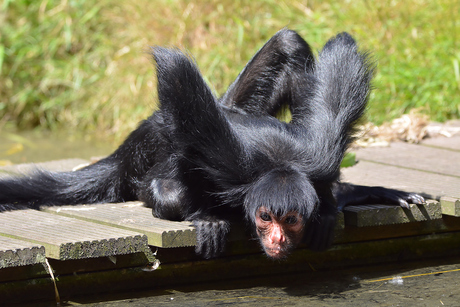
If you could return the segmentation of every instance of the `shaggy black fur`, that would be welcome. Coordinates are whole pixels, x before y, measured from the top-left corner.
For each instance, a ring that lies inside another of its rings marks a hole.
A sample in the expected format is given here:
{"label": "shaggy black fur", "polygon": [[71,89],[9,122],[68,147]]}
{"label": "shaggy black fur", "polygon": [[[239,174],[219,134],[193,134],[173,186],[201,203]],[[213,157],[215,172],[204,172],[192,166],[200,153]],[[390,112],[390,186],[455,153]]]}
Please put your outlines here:
{"label": "shaggy black fur", "polygon": [[[64,205],[84,203],[120,202],[139,199],[153,209],[153,215],[164,219],[192,221],[197,229],[197,252],[207,258],[216,256],[223,251],[230,226],[229,215],[244,217],[253,225],[256,210],[262,206],[279,215],[294,210],[302,215],[307,228],[304,242],[312,249],[320,250],[328,247],[331,243],[337,208],[351,203],[388,202],[407,206],[408,201],[421,203],[424,199],[415,194],[375,187],[365,187],[339,183],[340,165],[345,152],[352,139],[353,124],[363,115],[369,94],[374,67],[367,54],[359,51],[353,38],[346,33],[341,33],[327,42],[316,60],[306,42],[293,31],[281,30],[256,54],[221,99],[217,99],[206,84],[192,59],[187,55],[175,49],[153,48],[152,53],[157,69],[160,109],[141,124],[112,155],[78,171],[55,173],[38,170],[26,176],[0,180],[0,209],[9,210],[27,207],[38,209],[40,205]],[[280,122],[273,115],[286,103],[293,114],[291,123]]]}

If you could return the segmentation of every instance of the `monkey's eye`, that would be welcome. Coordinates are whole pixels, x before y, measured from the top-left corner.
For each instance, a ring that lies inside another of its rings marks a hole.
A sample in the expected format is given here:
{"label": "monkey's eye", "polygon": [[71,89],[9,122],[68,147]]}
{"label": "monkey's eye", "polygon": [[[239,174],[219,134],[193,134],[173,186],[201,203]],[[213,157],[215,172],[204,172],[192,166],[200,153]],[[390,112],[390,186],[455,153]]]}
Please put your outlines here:
{"label": "monkey's eye", "polygon": [[261,220],[266,221],[266,222],[271,221],[271,217],[270,214],[269,214],[266,212],[261,212],[259,216]]}
{"label": "monkey's eye", "polygon": [[285,224],[292,225],[297,223],[298,222],[298,218],[295,216],[287,216],[284,221]]}

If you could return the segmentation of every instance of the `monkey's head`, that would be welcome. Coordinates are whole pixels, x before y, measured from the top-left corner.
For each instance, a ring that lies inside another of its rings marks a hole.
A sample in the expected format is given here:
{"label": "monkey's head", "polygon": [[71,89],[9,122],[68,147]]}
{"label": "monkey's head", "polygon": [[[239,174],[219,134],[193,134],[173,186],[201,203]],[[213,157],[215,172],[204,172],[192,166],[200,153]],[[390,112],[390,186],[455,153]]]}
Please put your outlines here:
{"label": "monkey's head", "polygon": [[259,238],[261,244],[268,257],[275,259],[282,259],[287,257],[296,246],[300,243],[304,233],[305,224],[303,217],[296,211],[289,212],[285,215],[279,216],[272,213],[265,207],[260,207],[257,211],[255,221],[256,232]]}
{"label": "monkey's head", "polygon": [[273,170],[264,174],[251,184],[244,201],[247,218],[253,223],[256,233],[265,252],[270,258],[277,259],[282,259],[287,257],[295,247],[297,247],[303,238],[305,227],[315,210],[319,202],[316,192],[308,177],[300,172],[293,170]]}

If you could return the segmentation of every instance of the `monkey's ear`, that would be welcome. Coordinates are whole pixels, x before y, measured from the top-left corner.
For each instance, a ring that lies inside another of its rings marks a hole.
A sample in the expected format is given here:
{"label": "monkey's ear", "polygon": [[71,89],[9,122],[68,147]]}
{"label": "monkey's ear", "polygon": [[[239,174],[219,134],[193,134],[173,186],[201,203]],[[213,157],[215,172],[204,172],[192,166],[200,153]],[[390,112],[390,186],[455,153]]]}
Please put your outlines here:
{"label": "monkey's ear", "polygon": [[[192,59],[177,49],[153,48],[153,56],[157,66],[158,89],[158,95],[160,103],[160,109],[163,113],[165,120],[173,125],[175,145],[180,148],[186,148],[188,154],[187,159],[201,169],[208,172],[210,176],[218,176],[225,177],[227,173],[229,178],[238,178],[241,174],[238,157],[244,157],[242,147],[234,132],[209,88],[206,84],[199,71]],[[215,181],[224,181],[224,178],[215,178]]]}
{"label": "monkey's ear", "polygon": [[276,33],[256,54],[246,66],[222,98],[221,103],[230,108],[235,107],[247,113],[258,115],[274,115],[283,103],[290,105],[292,84],[292,80],[297,79],[297,76],[311,70],[314,60],[312,52],[308,44],[294,31],[283,29]]}

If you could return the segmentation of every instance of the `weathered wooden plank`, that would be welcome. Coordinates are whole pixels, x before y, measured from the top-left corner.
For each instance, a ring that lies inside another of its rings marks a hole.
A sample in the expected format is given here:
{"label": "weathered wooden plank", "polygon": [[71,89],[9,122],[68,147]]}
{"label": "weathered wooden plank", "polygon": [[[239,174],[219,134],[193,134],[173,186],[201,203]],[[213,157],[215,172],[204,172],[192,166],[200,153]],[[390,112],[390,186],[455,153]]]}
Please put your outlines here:
{"label": "weathered wooden plank", "polygon": [[417,170],[408,169],[366,161],[361,161],[354,166],[342,169],[342,181],[349,182],[357,184],[375,186],[383,186],[389,188],[401,189],[401,190],[430,195],[430,198],[435,199],[445,196],[460,198],[460,178],[435,174]]}
{"label": "weathered wooden plank", "polygon": [[128,203],[83,205],[58,207],[44,207],[42,210],[93,222],[131,230],[145,234],[148,238],[148,242],[150,245],[167,248],[173,247],[192,246],[196,245],[196,233],[190,222],[177,222],[164,220],[153,217],[151,209],[144,206],[142,202],[126,202]]}
{"label": "weathered wooden plank", "polygon": [[370,161],[408,168],[420,170],[446,175],[460,177],[460,152],[444,149],[417,145],[400,142],[395,142],[386,147],[377,147],[361,148],[356,151],[357,160]]}
{"label": "weathered wooden plank", "polygon": [[440,202],[442,210],[442,214],[460,217],[460,200],[459,198],[447,197],[441,197]]}
{"label": "weathered wooden plank", "polygon": [[[436,147],[449,149],[452,150],[460,151],[460,134],[459,136],[447,137],[442,137],[428,138],[422,141],[421,144],[423,145]],[[425,149],[420,149],[423,150]]]}
{"label": "weathered wooden plank", "polygon": [[45,258],[45,249],[42,245],[38,244],[15,239],[3,236],[0,236],[0,268],[15,267],[20,266],[31,265],[39,263],[43,263]]}
{"label": "weathered wooden plank", "polygon": [[140,233],[93,223],[29,209],[5,212],[0,213],[0,234],[14,238],[40,244],[45,247],[46,256],[51,258],[63,260],[89,258],[144,252],[148,253],[147,237]]}
{"label": "weathered wooden plank", "polygon": [[399,206],[384,205],[376,204],[378,205],[348,206],[343,209],[344,215],[345,225],[350,225],[360,227],[377,226],[417,222],[432,220],[442,218],[441,208],[441,204],[436,201],[429,200],[426,204],[420,205],[411,204],[409,209],[405,209]]}

